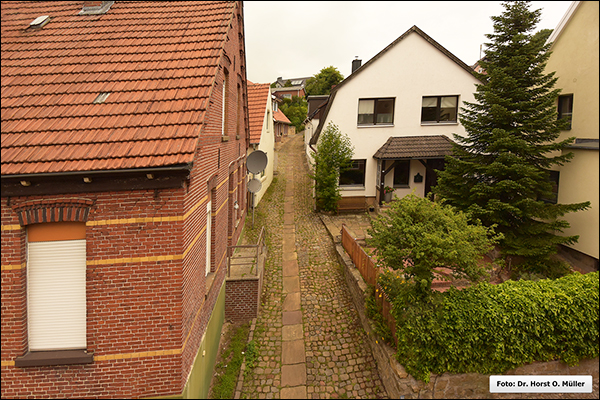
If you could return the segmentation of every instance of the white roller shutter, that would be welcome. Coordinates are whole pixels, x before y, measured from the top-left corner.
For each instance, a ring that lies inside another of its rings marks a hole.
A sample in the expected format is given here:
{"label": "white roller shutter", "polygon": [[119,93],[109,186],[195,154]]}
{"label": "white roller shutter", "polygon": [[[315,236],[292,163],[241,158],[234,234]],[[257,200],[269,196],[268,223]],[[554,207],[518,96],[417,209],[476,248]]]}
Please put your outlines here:
{"label": "white roller shutter", "polygon": [[27,308],[28,314],[29,351],[80,349],[86,349],[86,240],[66,240],[64,241],[34,242],[28,243],[27,283],[28,301]]}

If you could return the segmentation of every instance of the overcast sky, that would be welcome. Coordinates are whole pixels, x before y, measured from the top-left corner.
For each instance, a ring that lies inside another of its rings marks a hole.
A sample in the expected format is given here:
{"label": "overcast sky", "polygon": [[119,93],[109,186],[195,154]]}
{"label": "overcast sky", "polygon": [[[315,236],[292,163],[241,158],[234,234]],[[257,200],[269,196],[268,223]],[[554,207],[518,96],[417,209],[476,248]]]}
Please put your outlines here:
{"label": "overcast sky", "polygon": [[[392,2],[362,1],[244,1],[244,9],[247,73],[248,80],[257,83],[273,83],[278,77],[289,78],[309,77],[318,73],[324,67],[335,66],[345,78],[350,74],[352,60],[357,56],[364,64],[414,25],[419,28],[468,65],[472,65],[479,59],[480,45],[488,41],[484,34],[493,33],[493,25],[490,17],[500,15],[504,9],[499,1],[398,1]],[[571,3],[570,1],[532,1],[531,9],[542,9],[541,19],[535,31],[547,28],[555,29]]]}

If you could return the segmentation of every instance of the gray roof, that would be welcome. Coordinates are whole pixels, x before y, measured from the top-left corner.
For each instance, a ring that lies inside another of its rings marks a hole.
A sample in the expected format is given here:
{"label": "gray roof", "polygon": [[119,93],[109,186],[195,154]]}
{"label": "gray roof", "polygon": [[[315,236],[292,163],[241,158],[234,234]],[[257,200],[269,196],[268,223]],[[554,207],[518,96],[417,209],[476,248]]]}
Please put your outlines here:
{"label": "gray roof", "polygon": [[437,135],[433,136],[417,136],[395,137],[390,137],[384,145],[372,156],[377,159],[421,159],[442,158],[447,155],[451,155],[454,142],[446,136],[442,135]]}
{"label": "gray roof", "polygon": [[579,138],[574,141],[576,142],[566,146],[567,148],[576,149],[578,149],[599,150],[599,139],[583,139]]}

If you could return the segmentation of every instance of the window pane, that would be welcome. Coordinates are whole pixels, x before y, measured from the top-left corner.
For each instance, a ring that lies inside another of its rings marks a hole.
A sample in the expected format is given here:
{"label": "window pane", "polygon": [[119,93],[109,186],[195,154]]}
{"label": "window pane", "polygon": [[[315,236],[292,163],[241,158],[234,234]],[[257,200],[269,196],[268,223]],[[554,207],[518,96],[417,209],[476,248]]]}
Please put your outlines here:
{"label": "window pane", "polygon": [[441,107],[444,108],[456,108],[457,104],[457,98],[454,96],[450,96],[452,97],[442,97],[441,100]]}
{"label": "window pane", "polygon": [[377,102],[376,111],[377,119],[377,123],[393,123],[393,111],[394,99],[384,99],[386,100],[378,99]]}
{"label": "window pane", "polygon": [[394,169],[394,187],[405,186],[409,185],[410,161],[401,161]]}
{"label": "window pane", "polygon": [[566,119],[570,122],[567,129],[571,129],[572,114],[573,108],[573,95],[572,94],[568,95],[563,95],[559,96],[558,111],[558,119]]}
{"label": "window pane", "polygon": [[440,121],[450,121],[452,122],[457,120],[457,98],[454,96],[450,97],[442,97],[440,113]]}
{"label": "window pane", "polygon": [[358,117],[358,124],[374,124],[374,116],[375,100],[359,100]]}
{"label": "window pane", "polygon": [[436,108],[434,107],[423,107],[422,110],[421,121],[424,122],[435,122],[437,121],[436,114]]}
{"label": "window pane", "polygon": [[340,186],[364,186],[365,180],[365,168],[366,160],[353,160],[350,168],[341,174],[339,180]]}
{"label": "window pane", "polygon": [[430,107],[436,108],[437,106],[437,97],[423,97],[422,102],[422,107],[425,108],[432,108]]}
{"label": "window pane", "polygon": [[438,101],[437,97],[422,97],[422,107],[421,122],[437,122],[437,107]]}

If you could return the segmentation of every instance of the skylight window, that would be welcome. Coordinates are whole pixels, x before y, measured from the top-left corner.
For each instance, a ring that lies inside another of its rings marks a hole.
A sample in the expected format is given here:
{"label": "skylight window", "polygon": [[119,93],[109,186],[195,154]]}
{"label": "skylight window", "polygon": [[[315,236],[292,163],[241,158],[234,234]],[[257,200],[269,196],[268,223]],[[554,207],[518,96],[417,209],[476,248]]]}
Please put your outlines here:
{"label": "skylight window", "polygon": [[80,11],[78,15],[101,15],[107,13],[110,8],[114,3],[114,1],[84,1],[83,7],[81,11]]}
{"label": "skylight window", "polygon": [[47,15],[43,16],[41,16],[37,18],[30,23],[30,27],[33,28],[40,28],[47,24],[50,20],[50,17]]}
{"label": "skylight window", "polygon": [[95,104],[100,104],[104,103],[107,98],[110,94],[110,92],[102,92],[104,93],[100,93],[93,102]]}

